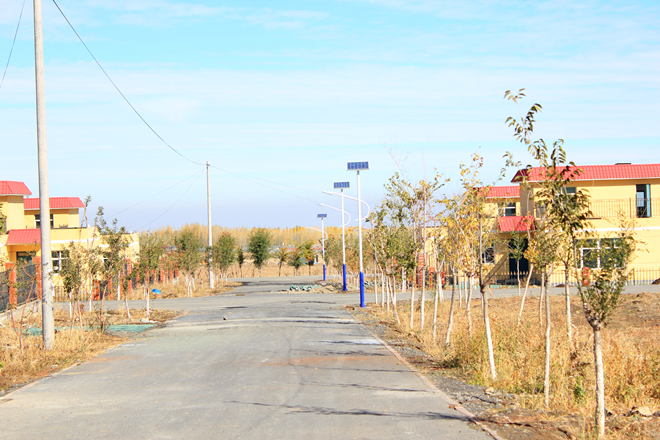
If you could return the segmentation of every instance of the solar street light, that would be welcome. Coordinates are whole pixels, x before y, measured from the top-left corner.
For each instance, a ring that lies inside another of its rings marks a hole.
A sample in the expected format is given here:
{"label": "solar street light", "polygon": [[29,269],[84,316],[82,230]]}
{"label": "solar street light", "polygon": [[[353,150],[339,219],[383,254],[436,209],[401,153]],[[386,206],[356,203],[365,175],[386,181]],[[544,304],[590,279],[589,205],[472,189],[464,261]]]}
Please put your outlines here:
{"label": "solar street light", "polygon": [[369,164],[366,162],[347,162],[347,171],[357,171],[357,185],[358,207],[358,221],[359,243],[359,266],[360,272],[359,276],[360,280],[360,307],[365,307],[364,282],[363,259],[362,230],[362,213],[360,197],[360,170],[369,170]]}
{"label": "solar street light", "polygon": [[324,223],[324,219],[327,218],[327,214],[317,214],[317,218],[320,218],[321,220],[322,243],[322,248],[323,270],[323,281],[326,281],[326,273],[325,254],[325,248],[324,244],[325,240]]}
{"label": "solar street light", "polygon": [[345,240],[345,235],[344,212],[345,214],[344,205],[344,189],[350,188],[350,182],[334,182],[334,189],[340,189],[341,197],[342,224],[342,251],[343,273],[343,291],[346,292],[347,291],[346,272],[346,263]]}

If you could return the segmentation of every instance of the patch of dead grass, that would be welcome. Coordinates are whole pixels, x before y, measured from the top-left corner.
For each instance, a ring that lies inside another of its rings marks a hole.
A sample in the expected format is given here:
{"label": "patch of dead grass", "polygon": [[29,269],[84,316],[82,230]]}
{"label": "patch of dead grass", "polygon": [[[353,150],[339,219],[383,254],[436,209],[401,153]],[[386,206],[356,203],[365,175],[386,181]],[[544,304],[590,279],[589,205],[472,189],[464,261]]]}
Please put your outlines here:
{"label": "patch of dead grass", "polygon": [[[98,327],[99,321],[98,316],[92,312],[83,312],[83,325],[95,327],[95,329],[81,332],[80,323],[77,319],[72,327],[68,311],[56,310],[54,314],[55,327],[70,327],[64,330],[56,331],[53,350],[44,350],[42,336],[24,336],[20,338],[14,328],[21,329],[21,323],[17,320],[14,324],[10,323],[5,327],[0,329],[0,396],[20,386],[96,356],[128,339],[124,337],[120,337],[102,332]],[[131,309],[132,320],[127,319],[126,310],[108,310],[104,312],[104,319],[107,325],[136,324],[147,317],[144,309]],[[150,312],[150,321],[162,323],[170,320],[181,314],[175,311],[155,309]],[[23,319],[22,330],[26,330],[31,327],[41,327],[41,314],[28,312]]]}
{"label": "patch of dead grass", "polygon": [[[399,303],[398,309],[402,325],[398,325],[390,313],[376,306],[370,312],[372,316],[390,327],[399,339],[404,339],[433,358],[432,365],[425,365],[421,368],[441,369],[472,383],[496,388],[502,392],[516,394],[516,407],[532,411],[522,418],[529,424],[537,422],[540,414],[571,437],[583,438],[592,434],[595,380],[593,362],[593,338],[591,329],[584,318],[579,298],[572,297],[573,342],[568,342],[566,327],[565,301],[563,297],[551,297],[552,323],[551,399],[549,408],[543,408],[543,389],[544,337],[539,319],[538,298],[528,298],[520,325],[518,319],[521,297],[490,299],[491,322],[498,379],[492,380],[488,363],[480,299],[471,303],[473,331],[470,337],[464,308],[456,307],[450,347],[444,345],[449,307],[448,301],[439,304],[437,340],[432,335],[432,302],[427,303],[424,331],[419,329],[419,304],[416,310],[415,327],[409,328],[409,303]],[[647,406],[653,412],[660,411],[660,294],[646,293],[622,297],[622,302],[610,325],[603,333],[603,348],[605,365],[606,407],[613,415],[607,419],[610,438],[619,439],[641,438],[660,439],[660,417],[629,416],[631,408]]]}

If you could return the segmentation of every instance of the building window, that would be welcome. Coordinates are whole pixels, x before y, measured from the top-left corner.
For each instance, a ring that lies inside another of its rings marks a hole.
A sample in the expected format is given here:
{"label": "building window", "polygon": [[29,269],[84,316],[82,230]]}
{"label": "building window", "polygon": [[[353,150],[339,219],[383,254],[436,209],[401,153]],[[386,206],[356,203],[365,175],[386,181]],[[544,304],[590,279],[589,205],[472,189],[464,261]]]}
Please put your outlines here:
{"label": "building window", "polygon": [[565,194],[571,195],[575,195],[576,193],[576,187],[565,187],[562,189]]}
{"label": "building window", "polygon": [[501,203],[498,205],[499,211],[499,215],[502,216],[506,217],[511,216],[515,216],[516,214],[516,203]]}
{"label": "building window", "polygon": [[35,254],[32,252],[26,252],[18,251],[20,252],[16,252],[16,261],[19,262],[23,262],[27,264],[31,264],[32,262],[32,256]]}
{"label": "building window", "polygon": [[[605,260],[606,254],[603,254],[602,251],[611,248],[617,248],[617,239],[611,238],[603,238],[601,239],[593,239],[585,240],[580,249],[581,267],[586,267],[594,269],[600,268]],[[617,266],[620,267],[623,262],[617,262]]]}
{"label": "building window", "polygon": [[486,264],[494,264],[495,262],[495,250],[493,246],[485,248],[482,258],[483,263]]}
{"label": "building window", "polygon": [[638,218],[647,218],[651,217],[651,205],[650,184],[637,184],[636,187],[636,210]]}
{"label": "building window", "polygon": [[[37,229],[40,228],[41,218],[40,219],[40,214],[35,214],[35,226]],[[54,227],[54,218],[53,214],[50,214],[50,228],[53,229]]]}
{"label": "building window", "polygon": [[65,250],[61,251],[52,251],[51,254],[53,269],[54,272],[58,272],[62,269],[63,261],[69,258],[69,251]]}

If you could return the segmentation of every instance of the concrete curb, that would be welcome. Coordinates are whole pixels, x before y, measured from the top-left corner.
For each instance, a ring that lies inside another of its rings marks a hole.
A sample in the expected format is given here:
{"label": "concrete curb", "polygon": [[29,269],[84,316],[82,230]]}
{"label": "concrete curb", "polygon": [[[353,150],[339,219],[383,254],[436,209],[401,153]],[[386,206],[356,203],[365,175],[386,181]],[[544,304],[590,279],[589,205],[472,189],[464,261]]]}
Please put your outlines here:
{"label": "concrete curb", "polygon": [[417,369],[411,364],[394,349],[373,332],[365,325],[359,321],[351,313],[351,317],[363,328],[385,347],[401,362],[422,380],[422,382],[449,404],[449,407],[456,410],[467,417],[472,422],[479,426],[482,430],[491,436],[496,440],[507,440],[496,433],[482,422],[477,420],[476,416],[465,408],[458,402],[454,400],[436,386]]}

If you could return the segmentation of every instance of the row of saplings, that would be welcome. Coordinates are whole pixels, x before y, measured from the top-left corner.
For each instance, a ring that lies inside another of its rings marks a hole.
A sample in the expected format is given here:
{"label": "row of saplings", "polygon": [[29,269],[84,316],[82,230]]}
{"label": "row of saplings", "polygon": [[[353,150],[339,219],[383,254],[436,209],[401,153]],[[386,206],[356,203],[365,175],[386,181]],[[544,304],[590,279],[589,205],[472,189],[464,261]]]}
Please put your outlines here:
{"label": "row of saplings", "polygon": [[[509,118],[508,124],[513,127],[515,137],[526,146],[538,165],[539,174],[532,183],[523,175],[520,184],[522,188],[534,188],[535,215],[519,218],[516,229],[525,235],[526,249],[523,254],[531,263],[530,272],[540,273],[542,280],[542,292],[539,304],[539,332],[522,320],[523,311],[511,322],[501,309],[496,317],[496,333],[500,338],[495,344],[489,307],[489,284],[501,266],[490,262],[484,256],[487,249],[507,248],[509,242],[503,242],[498,236],[497,215],[493,214],[488,195],[492,185],[484,185],[479,176],[484,158],[474,153],[470,165],[461,164],[461,193],[437,198],[434,194],[447,182],[439,174],[432,180],[412,184],[397,174],[387,183],[385,199],[371,214],[367,239],[384,285],[380,303],[405,331],[415,331],[415,313],[420,312],[419,335],[449,363],[471,370],[479,382],[496,384],[532,394],[543,391],[543,406],[550,408],[552,389],[558,390],[570,380],[575,400],[584,399],[586,375],[578,355],[588,341],[579,342],[573,333],[569,287],[571,283],[577,285],[586,321],[592,330],[595,400],[595,435],[600,438],[605,434],[605,385],[602,330],[606,327],[620,302],[628,277],[628,270],[636,249],[632,225],[621,215],[618,232],[592,253],[591,258],[599,262],[599,267],[587,273],[578,270],[578,249],[589,237],[591,212],[587,194],[581,190],[571,194],[565,189],[582,171],[567,159],[561,140],[549,146],[541,139],[532,141],[533,124],[541,106],[535,103],[522,119]],[[465,304],[465,319],[459,323],[455,317],[455,283],[448,307],[440,307],[448,313],[445,337],[441,345],[437,344],[440,291],[435,291],[432,315],[432,336],[423,336],[426,300],[415,306],[415,285],[411,290],[409,311],[403,313],[397,308],[394,285],[400,274],[417,273],[419,255],[430,251],[437,257],[435,267],[452,267],[454,280],[460,271],[478,284],[480,294],[482,318],[479,328],[483,337],[478,335],[471,316],[471,289]],[[565,274],[566,333],[552,336],[551,300],[547,292],[547,281],[555,268],[562,268]],[[644,380],[649,396],[653,397],[653,363]],[[569,365],[566,370],[570,378],[557,371],[557,365]],[[505,95],[517,104],[523,93]],[[520,167],[507,152],[507,166]],[[466,333],[451,333],[458,323]],[[507,377],[499,377],[497,369],[506,371]],[[406,316],[410,321],[403,326],[401,316]],[[544,371],[540,382],[539,367]],[[498,180],[505,176],[505,166]],[[428,228],[429,220],[436,228]]]}

